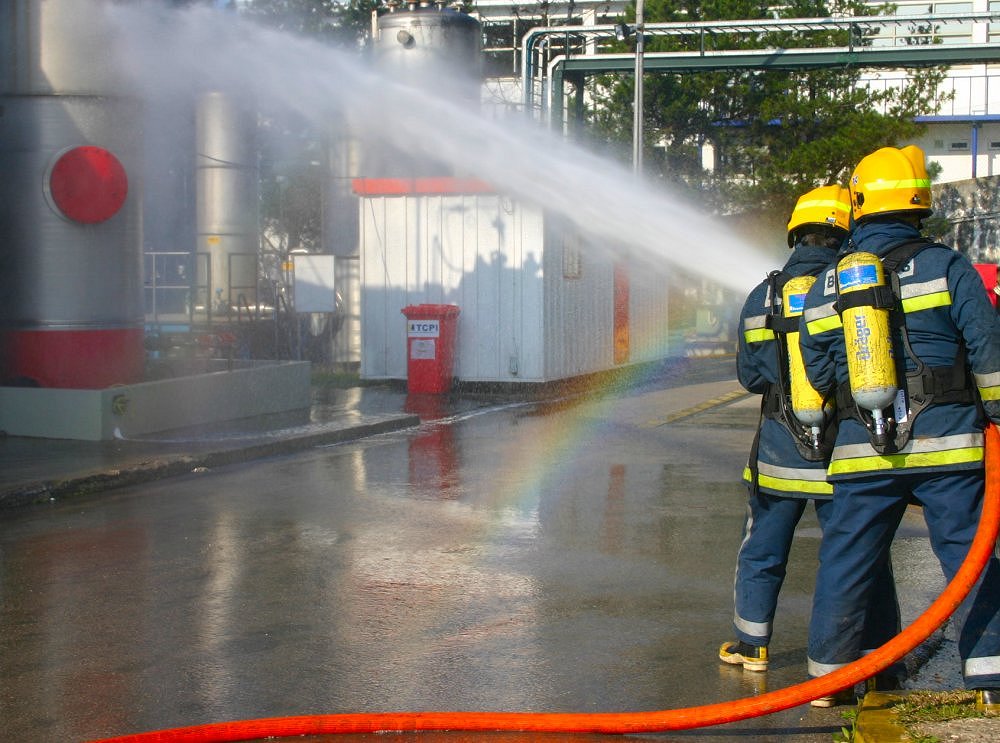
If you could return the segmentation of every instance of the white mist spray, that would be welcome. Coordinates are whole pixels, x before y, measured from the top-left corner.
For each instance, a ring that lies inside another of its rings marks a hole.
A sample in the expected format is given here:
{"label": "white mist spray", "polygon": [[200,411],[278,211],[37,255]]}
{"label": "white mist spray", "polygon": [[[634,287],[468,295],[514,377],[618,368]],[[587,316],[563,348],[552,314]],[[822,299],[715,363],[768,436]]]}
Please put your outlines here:
{"label": "white mist spray", "polygon": [[454,102],[454,97],[411,88],[374,72],[358,55],[256,26],[231,14],[200,8],[180,10],[154,4],[110,7],[108,16],[122,42],[115,51],[120,67],[128,72],[140,95],[188,98],[210,84],[232,89],[253,88],[259,100],[282,107],[319,125],[341,116],[366,138],[447,164],[457,173],[485,180],[501,191],[533,202],[568,219],[593,242],[644,256],[651,268],[669,274],[671,266],[698,273],[730,289],[744,293],[771,270],[773,260],[682,199],[642,181],[624,167],[571,144],[528,121],[510,118],[495,122]]}

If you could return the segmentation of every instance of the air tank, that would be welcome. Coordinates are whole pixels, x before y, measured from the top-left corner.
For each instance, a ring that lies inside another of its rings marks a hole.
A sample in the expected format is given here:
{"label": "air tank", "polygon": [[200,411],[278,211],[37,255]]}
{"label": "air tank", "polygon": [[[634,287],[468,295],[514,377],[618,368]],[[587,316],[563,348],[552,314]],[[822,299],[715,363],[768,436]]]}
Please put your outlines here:
{"label": "air tank", "polygon": [[245,310],[257,304],[258,248],[258,179],[256,137],[257,125],[256,114],[248,96],[231,91],[210,91],[202,94],[198,101],[196,116],[196,214],[198,251],[207,254],[208,260],[198,260],[198,287],[207,287],[209,296],[196,300],[210,309],[212,319],[227,319],[234,311]]}
{"label": "air tank", "polygon": [[98,388],[141,380],[144,368],[140,214],[141,104],[127,95],[115,65],[114,36],[104,17],[106,5],[90,0],[8,0],[0,5],[0,26],[5,33],[0,63],[0,231],[4,244],[5,263],[0,275],[0,384],[76,388]]}

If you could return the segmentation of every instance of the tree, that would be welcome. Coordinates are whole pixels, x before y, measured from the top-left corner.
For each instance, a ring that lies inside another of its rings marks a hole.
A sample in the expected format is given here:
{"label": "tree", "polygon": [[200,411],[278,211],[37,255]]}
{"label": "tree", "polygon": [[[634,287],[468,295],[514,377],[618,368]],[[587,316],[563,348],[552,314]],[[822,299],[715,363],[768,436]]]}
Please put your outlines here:
{"label": "tree", "polygon": [[[269,240],[281,261],[293,250],[322,251],[322,176],[326,162],[324,133],[316,130],[314,125],[286,111],[265,109],[259,115],[261,170],[261,217]],[[350,49],[362,50],[370,31],[372,10],[381,6],[381,0],[350,0],[342,3],[335,0],[251,0],[242,7],[242,15],[254,21],[292,35]]]}
{"label": "tree", "polygon": [[[819,185],[845,181],[855,163],[872,150],[911,139],[924,129],[907,113],[914,110],[934,111],[933,95],[945,71],[934,67],[912,77],[906,87],[877,90],[859,86],[862,70],[854,68],[825,68],[799,71],[724,70],[700,73],[648,74],[644,78],[644,139],[648,174],[694,190],[720,214],[765,210],[785,217],[800,194]],[[792,0],[779,6],[751,0],[648,0],[645,6],[645,22],[705,21],[792,18],[875,15],[885,8],[873,8],[858,0]],[[696,51],[699,43],[709,43],[713,49],[804,47],[847,47],[849,30],[834,29],[808,32],[770,32],[753,39],[738,34],[718,34],[702,39],[691,37],[651,37],[646,44],[647,51]],[[631,137],[631,105],[634,83],[630,77],[615,79],[607,75],[598,82],[598,102],[590,122],[608,144]],[[710,145],[716,159],[713,169],[703,168],[702,153],[705,144]],[[853,44],[871,43],[868,39],[855,37]]]}
{"label": "tree", "polygon": [[277,29],[343,46],[361,48],[370,32],[371,13],[383,4],[380,0],[349,0],[342,2],[335,0],[250,0],[243,11],[245,15]]}

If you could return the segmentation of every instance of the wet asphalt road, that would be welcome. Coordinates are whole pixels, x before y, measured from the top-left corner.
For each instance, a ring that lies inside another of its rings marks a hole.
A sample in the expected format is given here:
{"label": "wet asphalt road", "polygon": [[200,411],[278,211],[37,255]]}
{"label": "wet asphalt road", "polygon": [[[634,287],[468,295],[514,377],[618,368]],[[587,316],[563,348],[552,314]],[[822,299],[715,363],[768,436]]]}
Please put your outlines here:
{"label": "wet asphalt road", "polygon": [[[819,532],[810,510],[801,524],[777,619],[770,672],[754,675],[718,663],[716,649],[730,634],[733,571],[746,500],[739,478],[756,422],[752,404],[736,402],[699,412],[691,407],[735,391],[730,362],[713,360],[612,394],[573,400],[472,407],[412,430],[5,513],[0,524],[0,716],[10,741],[73,741],[220,721],[321,713],[410,710],[621,711],[681,708],[743,697],[804,681],[805,640]],[[726,726],[646,737],[827,743],[843,723],[840,711],[801,708]],[[606,739],[599,736],[427,734],[340,737],[336,740],[498,741]],[[918,529],[903,542],[915,565],[928,556]]]}

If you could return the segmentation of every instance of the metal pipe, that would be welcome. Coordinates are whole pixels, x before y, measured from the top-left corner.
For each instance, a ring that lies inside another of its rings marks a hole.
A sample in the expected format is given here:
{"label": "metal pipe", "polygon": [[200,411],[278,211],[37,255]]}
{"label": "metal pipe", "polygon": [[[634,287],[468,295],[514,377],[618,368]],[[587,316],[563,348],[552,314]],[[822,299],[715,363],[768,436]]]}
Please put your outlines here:
{"label": "metal pipe", "polygon": [[638,175],[642,173],[643,165],[643,74],[644,38],[644,0],[636,0],[636,21],[635,26],[636,44],[635,51],[633,125],[633,172]]}
{"label": "metal pipe", "polygon": [[[758,34],[762,32],[783,30],[800,32],[823,31],[840,28],[863,30],[891,26],[907,26],[913,22],[913,16],[871,16],[868,17],[739,20],[735,21],[679,22],[644,24],[644,30],[652,36],[703,36],[706,31],[734,34]],[[566,27],[532,27],[522,38],[522,100],[524,111],[529,112],[533,109],[534,96],[531,81],[535,66],[532,57],[536,39],[547,35],[568,33]],[[921,22],[936,23],[963,23],[967,22],[990,23],[1000,22],[1000,12],[988,11],[920,16]],[[615,28],[613,24],[573,26],[572,32],[577,35],[604,37],[613,37]],[[854,33],[851,34],[850,49],[854,47]]]}

